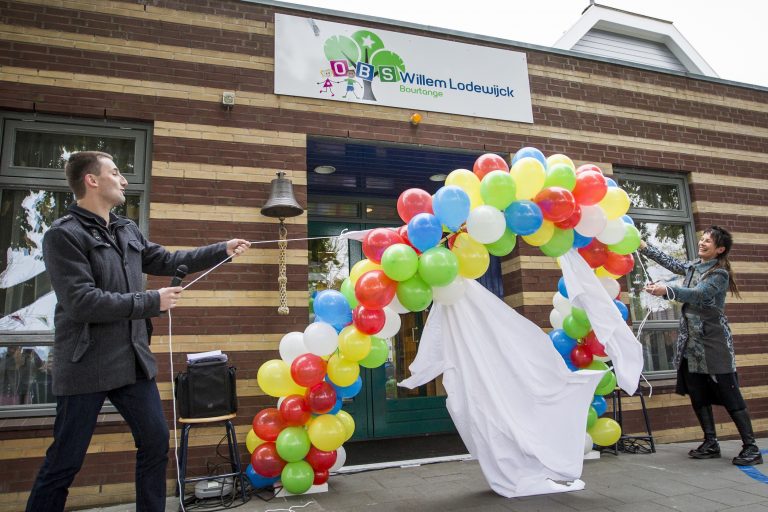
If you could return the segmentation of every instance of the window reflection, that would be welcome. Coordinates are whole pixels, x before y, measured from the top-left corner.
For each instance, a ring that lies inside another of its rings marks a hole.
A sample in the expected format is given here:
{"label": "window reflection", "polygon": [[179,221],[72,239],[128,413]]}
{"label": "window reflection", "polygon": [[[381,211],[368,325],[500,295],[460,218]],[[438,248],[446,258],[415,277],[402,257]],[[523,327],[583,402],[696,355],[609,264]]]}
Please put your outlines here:
{"label": "window reflection", "polygon": [[60,133],[56,132],[32,131],[18,129],[15,134],[15,142],[13,156],[13,166],[40,169],[63,169],[71,153],[82,151],[99,151],[107,153],[113,156],[114,161],[123,174],[134,174],[134,158],[136,142],[133,138],[127,139],[90,135]]}
{"label": "window reflection", "polygon": [[44,346],[26,346],[13,345],[6,347],[0,347],[0,406],[13,405],[40,404],[56,402],[52,391],[52,381],[49,369],[50,369],[52,347]]}

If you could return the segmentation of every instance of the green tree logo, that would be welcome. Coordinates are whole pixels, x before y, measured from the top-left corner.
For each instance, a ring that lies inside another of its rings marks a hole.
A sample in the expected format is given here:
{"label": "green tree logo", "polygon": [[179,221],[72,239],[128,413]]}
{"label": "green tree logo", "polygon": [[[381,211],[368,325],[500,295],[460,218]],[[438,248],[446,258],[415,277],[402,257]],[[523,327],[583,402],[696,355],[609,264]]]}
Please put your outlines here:
{"label": "green tree logo", "polygon": [[374,71],[368,76],[359,76],[363,79],[364,89],[363,100],[377,101],[372,86],[372,81],[375,77],[385,74],[388,79],[382,81],[397,81],[392,78],[399,78],[399,73],[406,70],[404,62],[398,54],[386,49],[381,38],[373,32],[366,30],[361,30],[354,33],[351,37],[343,36],[332,36],[324,42],[324,54],[329,61],[336,60],[347,60],[351,69],[355,69],[360,62],[373,66]]}

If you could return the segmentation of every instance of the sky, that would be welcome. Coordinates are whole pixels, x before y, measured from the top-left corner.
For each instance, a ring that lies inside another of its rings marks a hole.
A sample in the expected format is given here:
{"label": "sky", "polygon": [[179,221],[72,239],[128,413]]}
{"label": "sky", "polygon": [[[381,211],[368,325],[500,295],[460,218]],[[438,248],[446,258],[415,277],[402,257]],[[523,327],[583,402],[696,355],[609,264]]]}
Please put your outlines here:
{"label": "sky", "polygon": [[[544,46],[552,46],[579,18],[582,12],[589,4],[589,0],[474,0],[449,2],[444,0],[346,0],[303,0],[292,3],[415,23]],[[730,0],[726,2],[711,0],[598,0],[599,4],[673,22],[675,26],[721,78],[768,87],[768,65],[763,64],[768,46],[764,33],[768,16],[768,0]]]}

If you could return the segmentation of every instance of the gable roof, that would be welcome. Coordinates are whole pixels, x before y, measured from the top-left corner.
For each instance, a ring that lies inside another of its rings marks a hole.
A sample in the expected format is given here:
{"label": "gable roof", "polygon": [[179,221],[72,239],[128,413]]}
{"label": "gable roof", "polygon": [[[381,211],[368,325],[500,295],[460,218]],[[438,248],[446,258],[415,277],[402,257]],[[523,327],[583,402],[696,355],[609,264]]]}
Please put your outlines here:
{"label": "gable roof", "polygon": [[552,46],[556,48],[676,71],[689,72],[717,78],[717,74],[674,26],[672,22],[592,3],[583,11],[581,18]]}

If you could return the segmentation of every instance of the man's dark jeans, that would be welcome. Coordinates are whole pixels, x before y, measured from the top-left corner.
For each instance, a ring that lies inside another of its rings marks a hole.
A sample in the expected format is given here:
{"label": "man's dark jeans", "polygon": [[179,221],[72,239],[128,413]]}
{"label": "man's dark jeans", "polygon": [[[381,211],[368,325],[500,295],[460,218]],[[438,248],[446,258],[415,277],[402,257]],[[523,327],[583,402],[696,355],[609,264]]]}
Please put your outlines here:
{"label": "man's dark jeans", "polygon": [[54,440],[47,451],[45,460],[34,484],[26,508],[27,512],[60,512],[64,510],[69,488],[82,465],[103,403],[107,397],[116,407],[131,428],[137,450],[135,479],[137,512],[161,512],[165,511],[166,485],[166,469],[168,460],[169,432],[155,380],[142,379],[131,385],[105,392],[57,397],[57,412],[54,427]]}

